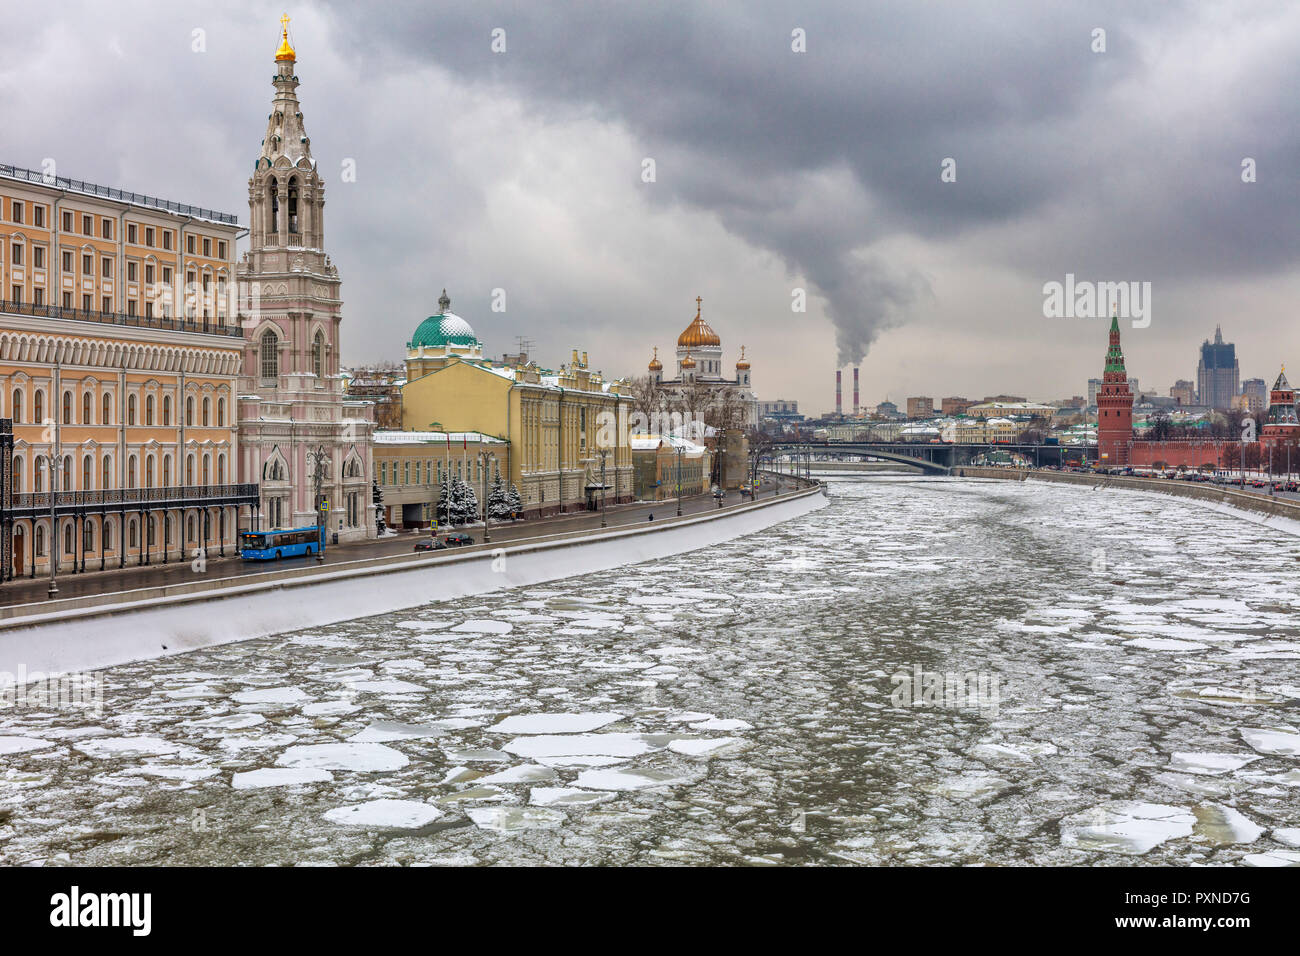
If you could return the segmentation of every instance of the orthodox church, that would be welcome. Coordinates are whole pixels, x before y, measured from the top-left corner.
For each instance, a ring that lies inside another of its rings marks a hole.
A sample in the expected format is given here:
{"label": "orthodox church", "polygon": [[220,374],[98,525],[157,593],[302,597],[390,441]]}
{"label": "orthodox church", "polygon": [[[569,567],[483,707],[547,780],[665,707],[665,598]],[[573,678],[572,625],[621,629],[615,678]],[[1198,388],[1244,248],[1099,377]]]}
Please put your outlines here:
{"label": "orthodox church", "polygon": [[678,338],[676,345],[676,377],[667,378],[656,348],[647,369],[651,384],[674,398],[680,398],[687,392],[705,388],[716,389],[722,394],[728,394],[742,412],[741,424],[749,427],[758,423],[758,406],[751,387],[751,364],[745,357],[744,346],[734,368],[734,377],[727,377],[724,372],[723,351],[720,337],[702,317],[702,298],[697,296],[697,314]]}

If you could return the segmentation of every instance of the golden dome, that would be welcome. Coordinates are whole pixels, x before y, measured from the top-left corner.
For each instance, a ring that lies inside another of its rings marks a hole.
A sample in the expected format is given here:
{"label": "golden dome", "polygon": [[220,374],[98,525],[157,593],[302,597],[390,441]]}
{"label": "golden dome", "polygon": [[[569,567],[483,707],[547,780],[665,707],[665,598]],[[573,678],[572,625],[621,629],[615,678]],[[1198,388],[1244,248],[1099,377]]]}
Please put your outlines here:
{"label": "golden dome", "polygon": [[720,337],[702,318],[700,312],[702,299],[697,296],[697,315],[691,323],[679,337],[677,343],[678,347],[703,347],[708,346],[721,347]]}
{"label": "golden dome", "polygon": [[654,348],[654,356],[647,367],[651,371],[659,371],[663,368],[662,363],[657,357],[657,347]]}
{"label": "golden dome", "polygon": [[281,19],[282,27],[282,41],[276,52],[275,57],[276,61],[288,61],[292,62],[296,61],[296,54],[293,48],[289,43],[287,33],[287,29],[290,19],[286,13]]}
{"label": "golden dome", "polygon": [[687,369],[692,369],[696,367],[696,362],[688,353],[681,364],[682,368]]}
{"label": "golden dome", "polygon": [[735,367],[739,370],[747,370],[751,367],[749,362],[745,358],[745,346],[742,345],[741,350],[741,357],[737,362]]}

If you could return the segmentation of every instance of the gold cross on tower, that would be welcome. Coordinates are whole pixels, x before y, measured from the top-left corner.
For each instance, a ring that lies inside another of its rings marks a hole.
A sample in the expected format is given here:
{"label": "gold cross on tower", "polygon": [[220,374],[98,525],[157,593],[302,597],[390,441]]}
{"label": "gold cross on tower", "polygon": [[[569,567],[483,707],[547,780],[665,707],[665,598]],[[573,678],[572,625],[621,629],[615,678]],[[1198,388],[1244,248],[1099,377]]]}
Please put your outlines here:
{"label": "gold cross on tower", "polygon": [[700,315],[701,309],[702,298],[698,295],[696,299],[697,303],[697,317]]}

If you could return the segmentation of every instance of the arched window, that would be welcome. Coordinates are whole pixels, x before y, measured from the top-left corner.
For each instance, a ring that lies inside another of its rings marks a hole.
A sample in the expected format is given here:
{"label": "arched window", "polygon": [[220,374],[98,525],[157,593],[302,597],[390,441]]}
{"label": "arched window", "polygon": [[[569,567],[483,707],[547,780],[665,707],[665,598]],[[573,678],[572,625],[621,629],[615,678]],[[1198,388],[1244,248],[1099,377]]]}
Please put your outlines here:
{"label": "arched window", "polygon": [[63,491],[72,491],[73,469],[73,460],[71,455],[66,455],[63,460],[62,468],[63,478]]}
{"label": "arched window", "polygon": [[92,417],[92,397],[89,391],[83,395],[82,412],[82,424],[88,425],[93,424]]}
{"label": "arched window", "polygon": [[295,177],[290,180],[288,191],[288,229],[289,233],[294,234],[298,233],[298,197],[299,193],[297,179]]}
{"label": "arched window", "polygon": [[83,552],[89,552],[94,550],[94,524],[90,521],[83,521],[83,535],[82,548]]}
{"label": "arched window", "polygon": [[90,455],[84,455],[82,465],[82,490],[91,490],[93,485],[93,461]]}
{"label": "arched window", "polygon": [[186,485],[194,485],[194,456],[191,454],[186,457],[186,466],[185,481]]}
{"label": "arched window", "polygon": [[62,410],[62,424],[69,425],[73,423],[72,414],[72,407],[73,397],[71,391],[65,391],[63,395]]}
{"label": "arched window", "polygon": [[134,427],[136,418],[136,396],[132,395],[128,397],[127,414],[127,420],[126,424]]}
{"label": "arched window", "polygon": [[102,400],[102,424],[108,425],[111,424],[111,412],[110,395],[104,394]]}
{"label": "arched window", "polygon": [[225,427],[226,407],[226,402],[224,397],[218,399],[217,408],[217,427]]}
{"label": "arched window", "polygon": [[42,456],[37,455],[34,459],[34,484],[33,488],[34,492],[39,493],[43,492],[45,483],[46,459]]}
{"label": "arched window", "polygon": [[13,392],[12,409],[12,418],[15,424],[20,423],[22,418],[23,392],[16,388]]}
{"label": "arched window", "polygon": [[127,487],[133,489],[137,487],[137,455],[131,455],[128,460],[128,464]]}
{"label": "arched window", "polygon": [[12,463],[12,489],[13,493],[17,494],[22,492],[22,474],[23,462],[20,457],[14,455]]}
{"label": "arched window", "polygon": [[196,540],[195,535],[195,520],[192,514],[187,519],[186,542],[193,542]]}
{"label": "arched window", "polygon": [[104,525],[102,535],[102,550],[107,551],[113,547],[113,537],[112,533],[113,527],[111,521],[106,519]]}
{"label": "arched window", "polygon": [[217,464],[217,484],[221,485],[226,483],[225,465],[226,461],[224,453],[218,455]]}
{"label": "arched window", "polygon": [[44,399],[44,392],[41,390],[36,390],[34,397],[34,408],[33,423],[41,425],[44,421],[44,413],[43,409]]}
{"label": "arched window", "polygon": [[193,426],[194,422],[194,398],[190,395],[186,400],[186,426],[189,427]]}
{"label": "arched window", "polygon": [[35,554],[38,556],[44,556],[46,552],[45,539],[45,529],[43,525],[38,525],[35,534]]}
{"label": "arched window", "polygon": [[278,377],[278,338],[275,332],[268,329],[260,338],[260,370],[262,379],[274,379]]}
{"label": "arched window", "polygon": [[171,411],[172,405],[171,398],[169,395],[163,397],[162,412],[162,426],[171,426]]}
{"label": "arched window", "polygon": [[211,456],[205,453],[203,457],[202,472],[202,483],[206,485],[210,484],[210,478]]}
{"label": "arched window", "polygon": [[64,554],[69,555],[73,554],[73,521],[66,521],[64,529]]}
{"label": "arched window", "polygon": [[101,488],[108,491],[112,486],[111,475],[112,477],[111,461],[110,457],[105,455],[102,461],[102,481]]}
{"label": "arched window", "polygon": [[154,457],[150,455],[146,457],[145,474],[146,488],[150,488],[154,487]]}
{"label": "arched window", "polygon": [[129,547],[137,547],[139,542],[138,533],[138,529],[136,521],[133,518],[129,523]]}
{"label": "arched window", "polygon": [[153,426],[154,422],[155,402],[154,396],[150,395],[146,397],[145,418],[145,422],[146,426]]}
{"label": "arched window", "polygon": [[209,397],[204,397],[202,405],[202,423],[203,427],[208,427],[210,424],[210,419],[211,401]]}
{"label": "arched window", "polygon": [[318,378],[323,377],[324,371],[324,339],[323,332],[318,329],[313,341],[312,356],[314,375]]}
{"label": "arched window", "polygon": [[274,233],[279,232],[279,212],[278,185],[275,178],[271,177],[268,181],[268,189],[270,197],[271,215],[271,222],[269,232]]}
{"label": "arched window", "polygon": [[170,467],[171,455],[164,455],[162,461],[162,483],[164,487],[170,486],[171,482]]}

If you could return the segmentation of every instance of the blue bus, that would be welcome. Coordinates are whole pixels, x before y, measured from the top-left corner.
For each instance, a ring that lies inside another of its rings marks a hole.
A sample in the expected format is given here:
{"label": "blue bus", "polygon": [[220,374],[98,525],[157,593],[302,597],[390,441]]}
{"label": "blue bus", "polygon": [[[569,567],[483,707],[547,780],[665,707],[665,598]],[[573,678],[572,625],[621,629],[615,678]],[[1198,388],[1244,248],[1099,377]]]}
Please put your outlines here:
{"label": "blue bus", "polygon": [[321,529],[318,525],[292,529],[275,529],[263,532],[243,532],[239,535],[240,543],[240,556],[245,560],[269,560],[315,554],[320,548]]}

